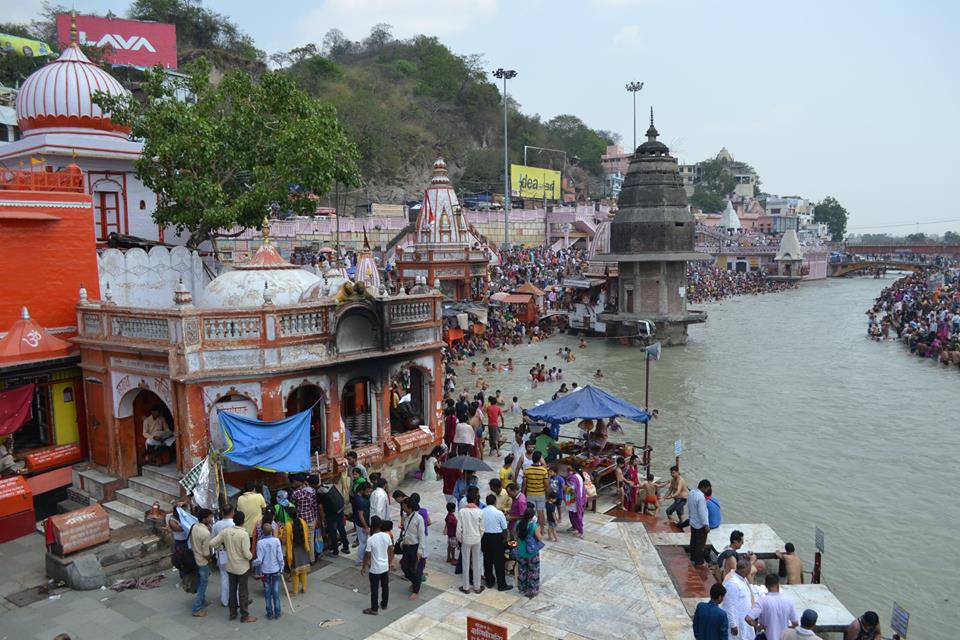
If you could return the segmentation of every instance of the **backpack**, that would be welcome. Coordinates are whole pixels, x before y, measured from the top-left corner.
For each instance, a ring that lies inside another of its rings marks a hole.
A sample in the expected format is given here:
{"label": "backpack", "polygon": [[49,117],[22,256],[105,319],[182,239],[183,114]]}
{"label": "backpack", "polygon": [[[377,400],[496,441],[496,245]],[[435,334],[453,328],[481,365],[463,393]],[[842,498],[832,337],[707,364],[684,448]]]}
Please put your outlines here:
{"label": "backpack", "polygon": [[182,577],[188,574],[198,573],[198,568],[192,551],[188,546],[187,542],[192,535],[193,527],[197,525],[192,525],[188,533],[187,540],[183,541],[183,544],[174,544],[174,549],[172,555],[171,561],[174,567],[180,571]]}

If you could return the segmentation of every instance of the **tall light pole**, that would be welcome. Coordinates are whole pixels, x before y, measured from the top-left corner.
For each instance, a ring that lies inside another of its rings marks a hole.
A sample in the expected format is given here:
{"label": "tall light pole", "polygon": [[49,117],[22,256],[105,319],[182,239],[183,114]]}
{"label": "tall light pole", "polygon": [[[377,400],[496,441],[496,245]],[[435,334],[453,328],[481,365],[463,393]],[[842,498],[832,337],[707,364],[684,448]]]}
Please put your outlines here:
{"label": "tall light pole", "polygon": [[636,93],[643,89],[644,83],[635,81],[627,84],[625,89],[633,94],[633,151],[635,152],[637,146],[636,129]]}
{"label": "tall light pole", "polygon": [[517,73],[515,70],[507,70],[499,68],[492,72],[495,77],[503,80],[504,125],[504,187],[505,191],[504,196],[504,239],[503,246],[505,249],[509,247],[509,227],[510,193],[509,159],[508,140],[508,109],[507,90],[506,86],[507,80],[516,77]]}

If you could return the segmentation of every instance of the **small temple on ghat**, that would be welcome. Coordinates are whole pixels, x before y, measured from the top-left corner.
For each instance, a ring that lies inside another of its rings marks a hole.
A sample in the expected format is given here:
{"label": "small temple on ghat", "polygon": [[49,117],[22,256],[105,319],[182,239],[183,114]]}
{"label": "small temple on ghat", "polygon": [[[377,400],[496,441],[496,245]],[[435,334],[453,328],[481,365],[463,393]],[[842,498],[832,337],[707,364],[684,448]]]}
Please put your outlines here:
{"label": "small temple on ghat", "polygon": [[[225,441],[216,416],[220,409],[264,421],[275,421],[312,408],[310,457],[322,474],[337,472],[347,450],[355,449],[362,460],[380,468],[386,476],[400,477],[440,440],[441,362],[441,297],[436,291],[388,296],[359,278],[355,284],[329,272],[324,277],[285,261],[271,243],[265,224],[264,243],[249,262],[220,275],[205,286],[196,305],[188,288],[180,286],[166,308],[121,307],[108,300],[86,300],[77,306],[81,334],[75,339],[80,348],[91,428],[90,459],[97,467],[124,480],[140,474],[147,452],[142,422],[152,414],[165,420],[176,436],[172,457],[183,474],[215,448],[222,451]],[[390,387],[401,379],[410,394],[410,409],[403,419],[391,420]],[[242,471],[227,464],[225,476]]]}
{"label": "small temple on ghat", "polygon": [[468,226],[460,203],[450,181],[445,161],[439,157],[434,164],[430,184],[425,190],[417,222],[414,242],[399,254],[397,261],[398,278],[403,286],[418,282],[435,286],[447,297],[456,300],[480,299],[487,288],[489,257],[481,242]]}

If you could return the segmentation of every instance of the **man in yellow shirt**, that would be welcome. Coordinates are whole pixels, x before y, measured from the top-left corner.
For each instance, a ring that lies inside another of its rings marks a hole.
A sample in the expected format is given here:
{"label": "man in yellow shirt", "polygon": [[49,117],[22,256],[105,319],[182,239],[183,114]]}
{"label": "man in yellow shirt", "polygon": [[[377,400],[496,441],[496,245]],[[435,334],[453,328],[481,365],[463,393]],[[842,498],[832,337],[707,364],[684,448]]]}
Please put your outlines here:
{"label": "man in yellow shirt", "polygon": [[255,483],[247,480],[244,484],[244,493],[239,496],[237,503],[237,511],[242,512],[245,518],[243,527],[251,538],[257,521],[260,520],[263,510],[267,507],[266,502],[262,495],[255,491]]}
{"label": "man in yellow shirt", "polygon": [[533,504],[536,508],[538,521],[546,524],[546,498],[548,479],[548,470],[543,460],[543,454],[539,451],[534,451],[532,455],[533,464],[524,469],[523,490],[529,504]]}
{"label": "man in yellow shirt", "polygon": [[150,411],[150,415],[143,419],[142,433],[147,445],[154,446],[171,446],[175,440],[175,436],[166,419],[161,413],[159,407],[154,406]]}
{"label": "man in yellow shirt", "polygon": [[497,478],[494,478],[489,481],[489,487],[492,493],[496,498],[495,507],[505,514],[510,510],[513,500],[508,493],[503,487],[501,480]]}

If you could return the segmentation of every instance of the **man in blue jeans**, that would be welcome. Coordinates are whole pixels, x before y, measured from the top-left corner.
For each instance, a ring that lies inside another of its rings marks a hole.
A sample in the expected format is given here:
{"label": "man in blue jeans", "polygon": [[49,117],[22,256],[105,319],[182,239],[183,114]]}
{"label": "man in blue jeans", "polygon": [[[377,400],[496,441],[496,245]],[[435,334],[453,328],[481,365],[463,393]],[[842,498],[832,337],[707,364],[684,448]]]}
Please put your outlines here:
{"label": "man in blue jeans", "polygon": [[210,572],[209,562],[211,554],[210,545],[211,534],[210,529],[213,523],[213,513],[208,509],[201,508],[197,513],[198,521],[189,531],[189,539],[199,576],[195,601],[192,608],[192,616],[197,617],[205,617],[207,614],[205,609],[208,604],[205,599],[205,594]]}
{"label": "man in blue jeans", "polygon": [[260,572],[263,576],[267,619],[279,619],[281,612],[281,604],[279,586],[284,565],[284,556],[279,538],[273,537],[272,524],[265,524],[262,529],[261,536],[258,540],[256,557],[251,564],[255,567],[259,567]]}

